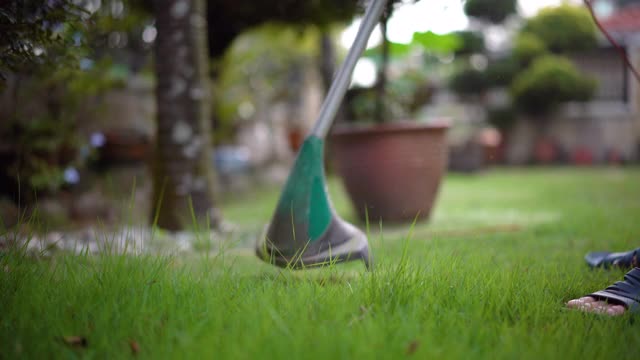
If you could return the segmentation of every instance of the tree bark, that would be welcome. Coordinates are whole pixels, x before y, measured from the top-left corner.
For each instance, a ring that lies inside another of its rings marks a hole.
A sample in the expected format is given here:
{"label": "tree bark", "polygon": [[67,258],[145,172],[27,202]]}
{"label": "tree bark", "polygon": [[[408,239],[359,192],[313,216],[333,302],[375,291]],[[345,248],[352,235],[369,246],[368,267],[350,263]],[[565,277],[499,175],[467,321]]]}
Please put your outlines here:
{"label": "tree bark", "polygon": [[382,123],[386,121],[387,113],[385,104],[386,104],[385,98],[386,94],[387,78],[387,69],[389,61],[389,45],[387,35],[387,27],[389,15],[389,10],[385,13],[380,23],[381,26],[382,42],[381,46],[382,58],[381,64],[378,69],[376,89],[376,108],[375,119],[378,124]]}
{"label": "tree bark", "polygon": [[[332,84],[336,71],[336,56],[335,47],[328,29],[322,31],[320,38],[320,62],[319,60],[320,73],[325,94],[327,95]],[[335,116],[334,124],[341,123],[343,122],[345,112],[344,107],[345,105],[343,101]]]}
{"label": "tree bark", "polygon": [[157,80],[156,94],[157,104],[157,125],[156,144],[153,162],[153,205],[152,219],[159,227],[171,230],[181,230],[193,223],[194,217],[201,225],[204,220],[214,227],[218,226],[220,216],[214,201],[214,178],[211,151],[210,99],[211,95],[207,70],[207,28],[205,0],[155,0],[156,29],[158,33],[155,45],[155,72]]}
{"label": "tree bark", "polygon": [[323,85],[325,92],[328,92],[332,82],[334,76],[335,70],[335,52],[332,40],[330,34],[326,30],[321,33],[320,40],[320,46],[321,50],[320,55],[320,69]]}

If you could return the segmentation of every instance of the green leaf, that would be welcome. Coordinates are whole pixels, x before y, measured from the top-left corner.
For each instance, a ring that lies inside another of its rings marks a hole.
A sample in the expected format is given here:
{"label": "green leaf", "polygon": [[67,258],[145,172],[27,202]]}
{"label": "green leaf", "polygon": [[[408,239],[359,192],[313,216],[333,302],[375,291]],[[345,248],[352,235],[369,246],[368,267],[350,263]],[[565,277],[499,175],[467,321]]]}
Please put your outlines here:
{"label": "green leaf", "polygon": [[395,57],[401,57],[405,56],[410,53],[411,49],[413,48],[413,44],[406,44],[391,42],[389,42],[389,52],[390,56]]}
{"label": "green leaf", "polygon": [[[413,34],[412,42],[407,44],[392,42],[388,42],[389,46],[389,54],[391,58],[401,58],[407,56],[413,49],[420,48],[429,51],[445,54],[451,53],[459,49],[463,46],[463,42],[460,36],[454,33],[441,35],[428,31],[421,33],[417,32]],[[368,49],[364,52],[363,56],[369,58],[378,64],[381,62],[381,44],[375,47]]]}
{"label": "green leaf", "polygon": [[[395,58],[402,58],[408,55],[415,47],[411,44],[406,44],[391,42],[389,42],[389,55],[392,59]],[[375,62],[378,65],[382,63],[381,45],[368,49],[364,52],[363,56],[368,58]]]}
{"label": "green leaf", "polygon": [[430,31],[420,33],[418,32],[414,33],[411,44],[422,47],[424,50],[428,50],[439,53],[450,53],[462,47],[463,43],[459,36],[455,34],[448,34],[440,35]]}

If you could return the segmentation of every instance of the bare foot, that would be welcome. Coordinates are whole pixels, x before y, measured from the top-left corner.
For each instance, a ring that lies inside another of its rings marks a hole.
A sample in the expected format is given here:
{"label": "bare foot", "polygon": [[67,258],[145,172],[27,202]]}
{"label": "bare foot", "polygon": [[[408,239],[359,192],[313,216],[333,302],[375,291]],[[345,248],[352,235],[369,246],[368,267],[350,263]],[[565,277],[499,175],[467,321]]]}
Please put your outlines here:
{"label": "bare foot", "polygon": [[604,301],[600,301],[588,296],[577,299],[571,300],[567,303],[567,307],[587,312],[610,315],[611,316],[617,316],[622,315],[626,311],[625,307],[621,305],[611,304]]}

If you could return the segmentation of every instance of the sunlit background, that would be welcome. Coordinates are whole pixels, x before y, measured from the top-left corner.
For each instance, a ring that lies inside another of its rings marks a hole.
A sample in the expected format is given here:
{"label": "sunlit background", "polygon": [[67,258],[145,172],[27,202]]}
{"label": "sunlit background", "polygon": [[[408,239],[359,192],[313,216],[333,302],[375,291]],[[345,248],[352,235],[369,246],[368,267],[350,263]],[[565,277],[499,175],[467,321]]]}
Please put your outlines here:
{"label": "sunlit background", "polygon": [[[388,39],[393,42],[400,43],[410,43],[415,32],[422,32],[431,31],[438,34],[445,34],[474,27],[473,21],[464,14],[464,2],[456,0],[452,1],[444,0],[431,0],[429,1],[409,2],[400,5],[390,18],[388,26]],[[518,0],[518,12],[524,17],[534,16],[540,9],[550,6],[556,6],[563,3],[582,4],[582,0]],[[362,59],[358,64],[353,77],[354,84],[365,86],[370,86],[376,82],[375,64],[369,59]],[[502,47],[509,46],[508,40],[509,30],[502,27],[492,27],[485,30],[486,40],[486,45],[489,49],[498,50]],[[348,48],[353,41],[361,20],[357,18],[340,34],[340,45],[344,48]],[[379,45],[381,41],[380,28],[377,26],[368,43],[369,48]],[[599,2],[596,9],[601,16],[607,16],[611,8],[607,3]]]}

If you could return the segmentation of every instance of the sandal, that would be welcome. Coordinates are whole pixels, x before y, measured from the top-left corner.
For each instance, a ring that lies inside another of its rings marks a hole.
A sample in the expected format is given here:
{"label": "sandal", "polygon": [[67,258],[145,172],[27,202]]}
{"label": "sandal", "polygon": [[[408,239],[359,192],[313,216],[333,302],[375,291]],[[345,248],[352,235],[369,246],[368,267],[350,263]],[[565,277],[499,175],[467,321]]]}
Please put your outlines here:
{"label": "sandal", "polygon": [[640,268],[634,268],[625,275],[623,281],[619,281],[603,290],[587,295],[596,299],[606,301],[611,304],[623,305],[630,313],[636,313],[640,312]]}
{"label": "sandal", "polygon": [[626,252],[611,253],[609,252],[593,252],[589,253],[584,257],[589,266],[593,268],[600,267],[607,269],[611,267],[627,268],[640,267],[640,248]]}

